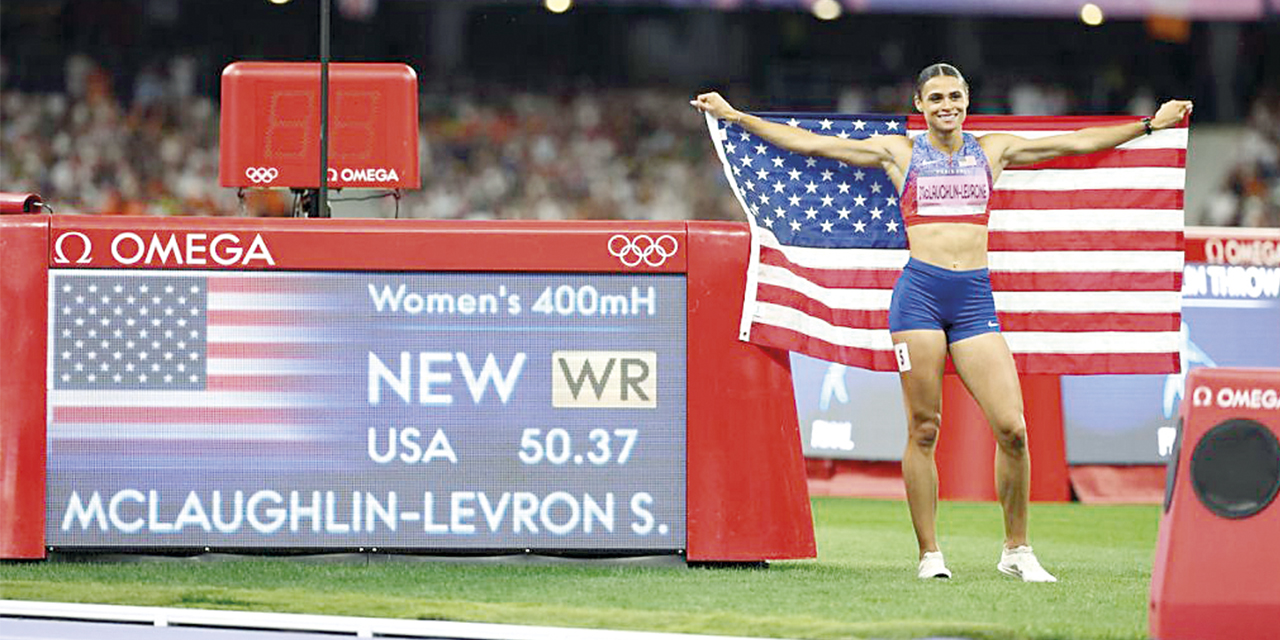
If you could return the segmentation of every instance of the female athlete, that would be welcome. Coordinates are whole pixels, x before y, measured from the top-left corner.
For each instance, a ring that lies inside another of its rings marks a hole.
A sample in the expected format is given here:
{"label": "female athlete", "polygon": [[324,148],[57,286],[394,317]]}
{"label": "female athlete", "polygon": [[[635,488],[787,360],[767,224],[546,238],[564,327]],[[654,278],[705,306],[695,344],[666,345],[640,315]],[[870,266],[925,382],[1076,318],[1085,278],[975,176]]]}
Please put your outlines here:
{"label": "female athlete", "polygon": [[976,137],[961,130],[969,104],[969,88],[961,73],[949,64],[933,64],[919,73],[913,105],[923,114],[929,131],[915,137],[885,135],[859,140],[820,135],[737,111],[716,92],[701,94],[691,104],[716,118],[733,122],[776,145],[796,153],[831,158],[851,165],[883,167],[898,190],[910,257],[893,290],[888,325],[899,366],[909,433],[901,465],[909,508],[920,551],[919,578],[950,578],[936,537],[937,473],[934,455],[939,428],[944,365],[948,352],[963,382],[984,413],[998,442],[995,463],[997,494],[1004,513],[1005,540],[997,570],[1029,582],[1056,582],[1056,578],[1041,566],[1027,541],[1030,464],[1021,392],[1014,360],[999,328],[987,267],[987,227],[991,187],[1004,168],[1108,149],[1153,131],[1178,125],[1193,107],[1190,101],[1167,101],[1152,117],[1126,124],[1090,128],[1033,140],[999,132]]}

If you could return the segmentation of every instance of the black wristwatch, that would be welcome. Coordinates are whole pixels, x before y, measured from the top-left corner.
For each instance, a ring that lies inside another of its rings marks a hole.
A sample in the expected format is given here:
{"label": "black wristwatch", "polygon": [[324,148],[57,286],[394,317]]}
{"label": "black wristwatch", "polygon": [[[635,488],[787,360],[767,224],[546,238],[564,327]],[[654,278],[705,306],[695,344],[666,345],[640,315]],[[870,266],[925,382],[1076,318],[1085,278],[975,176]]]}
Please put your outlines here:
{"label": "black wristwatch", "polygon": [[1153,132],[1153,128],[1151,124],[1152,121],[1152,117],[1144,117],[1141,121],[1144,127],[1145,135],[1151,135]]}

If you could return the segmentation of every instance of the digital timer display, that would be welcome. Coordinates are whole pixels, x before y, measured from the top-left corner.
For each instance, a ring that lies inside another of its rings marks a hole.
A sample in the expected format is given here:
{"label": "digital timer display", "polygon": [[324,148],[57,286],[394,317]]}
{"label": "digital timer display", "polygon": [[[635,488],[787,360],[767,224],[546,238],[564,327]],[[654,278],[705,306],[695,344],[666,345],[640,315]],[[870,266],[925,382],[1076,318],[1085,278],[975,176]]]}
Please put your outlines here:
{"label": "digital timer display", "polygon": [[420,550],[680,550],[686,547],[686,275],[678,274],[260,272],[95,269],[54,269],[50,278],[47,545],[63,548],[378,548]]}
{"label": "digital timer display", "polygon": [[[320,69],[317,63],[275,63],[239,62],[229,65],[222,74],[222,105],[220,127],[220,183],[227,187],[273,187],[318,188],[320,155]],[[388,63],[334,63],[330,65],[328,183],[330,187],[413,188],[419,187],[417,100],[416,75],[408,65]]]}

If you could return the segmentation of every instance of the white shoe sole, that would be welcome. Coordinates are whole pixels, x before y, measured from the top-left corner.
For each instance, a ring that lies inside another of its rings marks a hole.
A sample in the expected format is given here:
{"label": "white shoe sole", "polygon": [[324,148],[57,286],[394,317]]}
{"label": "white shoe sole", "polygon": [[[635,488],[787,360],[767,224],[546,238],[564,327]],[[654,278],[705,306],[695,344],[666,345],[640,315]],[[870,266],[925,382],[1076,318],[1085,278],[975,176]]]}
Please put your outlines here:
{"label": "white shoe sole", "polygon": [[997,568],[1003,574],[1017,578],[1024,582],[1047,583],[1053,583],[1057,581],[1056,577],[1050,576],[1051,579],[1047,580],[1027,580],[1017,567],[1006,566],[998,563]]}
{"label": "white shoe sole", "polygon": [[923,573],[918,569],[917,577],[922,580],[939,579],[950,579],[952,575],[951,571],[944,565],[934,569],[932,573]]}

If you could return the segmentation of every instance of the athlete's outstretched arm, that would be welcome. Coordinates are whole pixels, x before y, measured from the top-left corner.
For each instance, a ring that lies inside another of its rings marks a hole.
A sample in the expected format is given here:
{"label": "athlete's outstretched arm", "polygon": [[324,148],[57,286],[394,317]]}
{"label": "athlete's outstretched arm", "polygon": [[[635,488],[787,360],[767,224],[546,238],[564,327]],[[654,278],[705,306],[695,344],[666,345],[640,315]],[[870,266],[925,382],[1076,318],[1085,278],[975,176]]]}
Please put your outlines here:
{"label": "athlete's outstretched arm", "polygon": [[906,151],[909,159],[910,148],[904,136],[881,136],[860,140],[847,139],[816,134],[800,128],[772,122],[736,110],[716,92],[700,94],[690,103],[696,108],[717,118],[739,124],[752,133],[786,150],[804,155],[826,157],[857,166],[880,166],[894,161],[895,145]]}
{"label": "athlete's outstretched arm", "polygon": [[[992,134],[982,137],[983,146],[989,157],[998,158],[1002,166],[1014,166],[1031,164],[1068,155],[1085,154],[1112,148],[1146,134],[1146,124],[1140,120],[1130,123],[1111,126],[1086,128],[1070,133],[1036,139],[1026,139],[1012,134]],[[1171,100],[1164,103],[1150,120],[1152,130],[1164,129],[1177,125],[1192,111],[1191,101]]]}

